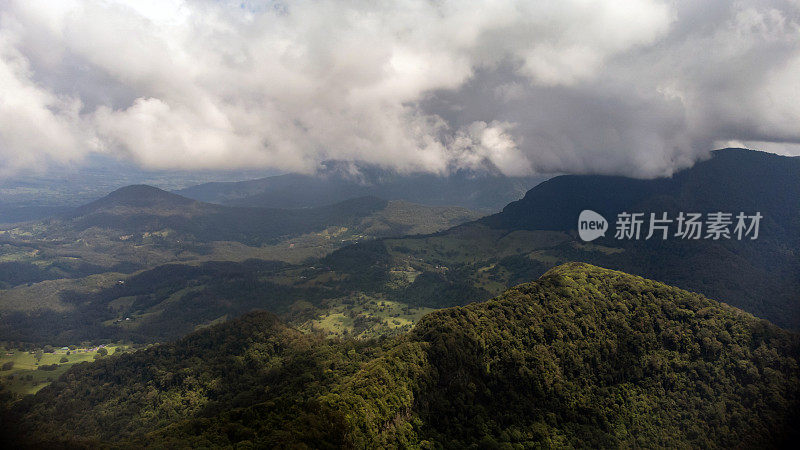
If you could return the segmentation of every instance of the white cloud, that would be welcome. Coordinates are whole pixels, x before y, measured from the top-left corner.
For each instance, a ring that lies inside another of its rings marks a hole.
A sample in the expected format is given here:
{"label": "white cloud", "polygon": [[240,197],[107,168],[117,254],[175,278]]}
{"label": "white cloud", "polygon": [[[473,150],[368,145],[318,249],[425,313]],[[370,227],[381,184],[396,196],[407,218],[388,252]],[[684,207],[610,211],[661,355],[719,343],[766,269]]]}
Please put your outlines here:
{"label": "white cloud", "polygon": [[85,138],[78,111],[81,105],[79,99],[58,96],[36,85],[31,79],[32,73],[27,61],[15,47],[13,38],[4,34],[0,35],[0,109],[0,175],[7,175],[20,168],[39,165],[51,160],[67,162],[83,153],[94,149],[92,141]]}
{"label": "white cloud", "polygon": [[155,168],[220,168],[265,167],[309,172],[325,159],[358,160],[408,170],[447,171],[456,167],[491,167],[516,176],[531,171],[610,172],[652,177],[689,164],[718,140],[800,142],[797,124],[800,94],[794,81],[800,59],[797,4],[775,1],[703,6],[694,2],[565,0],[560,2],[409,0],[396,2],[324,1],[96,0],[70,1],[8,0],[0,8],[0,173],[76,160],[92,152],[111,152]]}

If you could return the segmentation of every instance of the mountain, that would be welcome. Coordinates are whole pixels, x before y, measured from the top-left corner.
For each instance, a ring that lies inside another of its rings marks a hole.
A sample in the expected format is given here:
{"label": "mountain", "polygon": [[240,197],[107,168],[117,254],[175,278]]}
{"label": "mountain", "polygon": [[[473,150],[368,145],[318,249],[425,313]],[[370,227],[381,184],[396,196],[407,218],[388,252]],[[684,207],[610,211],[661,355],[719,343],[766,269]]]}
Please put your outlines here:
{"label": "mountain", "polygon": [[248,181],[207,183],[175,191],[184,196],[207,202],[238,206],[284,208],[303,208],[335,203],[349,198],[372,195],[389,200],[402,200],[426,205],[447,206],[453,205],[477,210],[496,211],[509,202],[517,199],[528,189],[543,180],[542,176],[520,177],[507,177],[496,174],[480,173],[462,170],[445,177],[431,174],[403,174],[369,165],[349,165],[338,162],[329,162],[315,175],[287,174]]}
{"label": "mountain", "polygon": [[0,226],[17,223],[43,220],[68,213],[76,207],[83,205],[121,187],[138,184],[155,185],[167,190],[175,190],[205,182],[223,180],[243,180],[272,175],[277,172],[262,169],[250,170],[207,170],[197,171],[175,170],[148,170],[138,167],[134,162],[116,158],[111,155],[90,154],[77,165],[57,166],[31,172],[7,173],[0,179]]}
{"label": "mountain", "polygon": [[673,177],[647,180],[610,176],[582,175],[567,175],[555,177],[540,184],[526,193],[522,199],[508,204],[501,213],[485,218],[482,222],[493,227],[507,229],[575,230],[579,213],[585,209],[595,210],[609,219],[624,211],[633,212],[665,211],[672,212],[761,212],[765,221],[764,233],[779,238],[797,239],[800,228],[800,157],[789,157],[749,150],[732,148],[713,151],[709,159],[677,173]]}
{"label": "mountain", "polygon": [[[72,217],[79,217],[106,211],[128,208],[140,208],[152,211],[159,211],[165,214],[174,214],[178,210],[192,206],[200,207],[205,206],[191,199],[174,194],[152,186],[144,185],[132,185],[118,189],[99,199],[79,207],[72,213]],[[205,209],[217,209],[209,204]]]}
{"label": "mountain", "polygon": [[686,291],[624,273],[576,263],[555,267],[535,282],[523,284],[490,301],[428,313],[412,332],[384,341],[326,339],[284,326],[272,314],[257,312],[194,333],[172,344],[155,345],[135,352],[103,357],[94,363],[77,365],[36,395],[15,403],[4,411],[2,436],[16,446],[192,446],[227,446],[339,448],[414,447],[428,448],[577,447],[780,447],[797,441],[800,378],[798,337],[728,305]]}

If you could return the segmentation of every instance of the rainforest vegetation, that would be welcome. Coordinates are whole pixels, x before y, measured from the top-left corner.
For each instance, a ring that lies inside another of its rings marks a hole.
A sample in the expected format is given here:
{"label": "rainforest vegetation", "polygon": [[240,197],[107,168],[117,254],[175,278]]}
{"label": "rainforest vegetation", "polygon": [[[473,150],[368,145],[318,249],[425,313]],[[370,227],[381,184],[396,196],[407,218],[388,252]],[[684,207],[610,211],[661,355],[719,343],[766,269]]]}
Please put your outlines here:
{"label": "rainforest vegetation", "polygon": [[236,320],[200,330],[172,344],[161,344],[75,366],[37,394],[13,403],[3,412],[4,437],[32,445],[115,443],[125,445],[231,445],[337,447],[415,446],[448,448],[518,446],[645,447],[772,446],[796,440],[800,378],[797,336],[730,306],[651,280],[574,262],[551,270],[537,281],[519,286],[490,301],[431,312],[409,333],[377,340],[331,339],[300,333],[266,312],[251,312]]}

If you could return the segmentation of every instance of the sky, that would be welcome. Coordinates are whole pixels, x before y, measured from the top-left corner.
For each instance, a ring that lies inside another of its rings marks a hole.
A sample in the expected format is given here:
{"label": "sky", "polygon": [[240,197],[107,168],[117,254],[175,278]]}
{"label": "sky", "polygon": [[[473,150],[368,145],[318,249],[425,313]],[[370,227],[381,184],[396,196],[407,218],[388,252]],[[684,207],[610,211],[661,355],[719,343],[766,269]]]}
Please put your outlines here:
{"label": "sky", "polygon": [[647,177],[666,176],[703,158],[714,148],[738,146],[800,156],[800,0],[768,1],[626,0],[494,1],[446,0],[351,1],[103,0],[0,0],[0,178],[82,163],[94,154],[121,159],[146,169],[229,170],[258,168],[312,173],[326,160],[360,161],[406,172],[424,171],[445,174],[457,169],[488,170],[512,176],[554,173],[599,173]]}

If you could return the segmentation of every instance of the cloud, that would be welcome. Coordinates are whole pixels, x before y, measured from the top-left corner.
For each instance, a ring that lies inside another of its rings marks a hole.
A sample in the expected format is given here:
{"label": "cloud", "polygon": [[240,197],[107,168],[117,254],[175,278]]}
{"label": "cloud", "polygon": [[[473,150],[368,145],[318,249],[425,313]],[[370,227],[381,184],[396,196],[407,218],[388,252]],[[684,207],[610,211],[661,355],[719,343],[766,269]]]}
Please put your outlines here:
{"label": "cloud", "polygon": [[[13,41],[10,37],[0,34],[0,97],[0,175],[8,174],[19,168],[42,163],[51,160],[65,162],[85,151],[82,145],[82,132],[79,115],[80,101],[74,98],[59,96],[36,86],[30,79],[31,70],[24,56],[16,49]],[[89,150],[91,146],[87,139],[85,148]]]}
{"label": "cloud", "polygon": [[325,160],[363,161],[401,170],[446,173],[454,168],[491,169],[515,176],[532,172],[617,173],[654,177],[691,164],[720,141],[763,142],[771,148],[800,144],[800,93],[795,79],[800,66],[800,6],[788,1],[691,2],[566,0],[559,2],[412,0],[392,2],[336,1],[85,0],[81,1],[9,0],[0,5],[0,174],[76,161],[96,151],[128,158],[147,168],[238,168],[265,167],[310,172]]}

